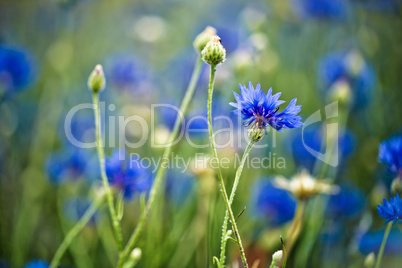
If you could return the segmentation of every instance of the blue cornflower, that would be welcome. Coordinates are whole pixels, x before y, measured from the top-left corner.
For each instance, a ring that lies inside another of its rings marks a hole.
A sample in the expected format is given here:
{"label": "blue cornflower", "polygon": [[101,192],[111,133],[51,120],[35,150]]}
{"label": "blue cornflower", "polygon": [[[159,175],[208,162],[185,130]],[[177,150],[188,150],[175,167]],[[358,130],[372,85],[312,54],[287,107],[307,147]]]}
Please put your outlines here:
{"label": "blue cornflower", "polygon": [[348,11],[347,2],[344,0],[303,0],[301,1],[293,1],[296,8],[299,12],[302,17],[323,18],[342,18],[346,17]]}
{"label": "blue cornflower", "polygon": [[96,157],[92,153],[87,150],[70,146],[72,147],[67,147],[62,150],[58,152],[53,153],[47,157],[45,166],[50,182],[57,185],[58,184],[71,179],[76,179],[81,177],[85,177],[87,179],[91,179],[97,176],[99,173],[94,172],[94,168]]}
{"label": "blue cornflower", "polygon": [[114,150],[109,158],[106,159],[106,173],[110,184],[115,187],[119,188],[123,193],[125,199],[129,200],[133,198],[135,193],[140,193],[149,191],[151,187],[152,183],[152,179],[148,169],[147,169],[141,165],[141,160],[131,161],[129,159],[125,160],[120,158],[120,155],[124,155],[126,159],[126,152],[119,152],[119,150]]}
{"label": "blue cornflower", "polygon": [[47,262],[40,260],[32,260],[32,261],[26,264],[25,267],[26,268],[48,268],[49,266]]}
{"label": "blue cornflower", "polygon": [[382,163],[386,164],[388,166],[389,170],[395,173],[402,173],[402,136],[395,136],[391,138],[382,142],[379,147],[379,161]]}
{"label": "blue cornflower", "polygon": [[295,97],[282,112],[279,112],[279,106],[284,103],[284,101],[278,100],[281,94],[281,93],[272,94],[272,87],[269,90],[266,96],[258,83],[255,89],[250,81],[248,89],[245,85],[239,85],[241,95],[234,92],[234,95],[237,103],[230,103],[231,106],[238,108],[234,112],[243,119],[243,125],[247,127],[250,126],[255,129],[264,130],[269,126],[270,126],[281,133],[283,128],[297,128],[302,126],[301,116],[297,114],[301,111],[301,105],[295,105],[297,100]]}
{"label": "blue cornflower", "polygon": [[115,56],[110,60],[105,63],[105,68],[109,74],[110,78],[111,85],[115,87],[120,90],[135,91],[141,93],[148,94],[151,92],[152,86],[151,87],[152,73],[150,67],[142,60],[140,58],[131,56],[130,53],[122,53]]}
{"label": "blue cornflower", "polygon": [[365,199],[364,194],[361,190],[350,183],[340,185],[340,192],[336,195],[331,195],[328,204],[327,211],[327,215],[337,219],[342,218],[350,219],[354,219],[363,212],[365,205]]}
{"label": "blue cornflower", "polygon": [[364,57],[357,51],[336,51],[325,54],[320,61],[318,69],[319,86],[325,97],[332,95],[336,95],[336,90],[347,88],[351,96],[351,106],[354,108],[362,108],[368,104],[372,97],[376,84],[376,74],[372,65],[364,59]]}
{"label": "blue cornflower", "polygon": [[0,46],[0,96],[9,96],[22,90],[34,81],[36,76],[33,64],[33,61],[30,54],[23,50],[10,47]]}
{"label": "blue cornflower", "polygon": [[[295,131],[293,136],[289,138],[293,139],[290,141],[292,152],[296,164],[302,166],[312,172],[317,158],[309,152],[306,148],[308,147],[317,152],[325,153],[325,149],[322,145],[326,145],[325,129],[325,125],[319,124],[315,124],[306,127],[301,131]],[[347,159],[351,156],[355,149],[357,140],[355,136],[349,129],[344,129],[339,131],[338,137],[339,155],[339,161],[341,165],[345,164]]]}
{"label": "blue cornflower", "polygon": [[272,182],[267,179],[261,179],[256,182],[252,188],[251,211],[252,214],[255,218],[260,219],[270,226],[279,226],[286,223],[293,219],[295,211],[296,205],[296,201],[290,193],[285,190],[275,187]]}
{"label": "blue cornflower", "polygon": [[386,223],[393,221],[395,223],[394,224],[401,220],[402,218],[402,201],[398,193],[395,197],[391,197],[389,203],[384,197],[383,201],[383,205],[379,204],[377,208],[378,212],[378,213],[381,217],[386,219]]}

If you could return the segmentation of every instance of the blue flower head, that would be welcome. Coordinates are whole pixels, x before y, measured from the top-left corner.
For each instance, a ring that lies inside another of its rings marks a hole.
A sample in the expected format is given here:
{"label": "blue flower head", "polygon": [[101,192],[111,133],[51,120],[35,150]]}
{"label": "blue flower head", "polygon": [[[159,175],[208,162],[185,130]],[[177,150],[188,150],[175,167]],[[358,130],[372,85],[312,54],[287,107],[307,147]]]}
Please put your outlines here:
{"label": "blue flower head", "polygon": [[275,187],[270,181],[265,179],[261,179],[255,183],[252,189],[251,211],[253,216],[258,219],[260,219],[270,226],[279,226],[286,223],[293,219],[295,211],[296,205],[296,200],[292,196],[292,195],[285,190]]}
{"label": "blue flower head", "polygon": [[396,136],[384,141],[380,144],[379,151],[379,161],[387,165],[390,171],[394,173],[402,173],[402,136]]}
{"label": "blue flower head", "polygon": [[331,0],[299,0],[297,1],[293,1],[295,7],[302,17],[307,18],[338,18],[338,19],[346,17],[348,9],[346,0],[335,0],[337,1]]}
{"label": "blue flower head", "polygon": [[327,212],[327,216],[338,219],[342,218],[349,219],[354,219],[363,212],[365,205],[365,200],[363,192],[358,188],[349,183],[347,184],[342,184],[340,192],[336,195],[331,195],[328,203]]}
{"label": "blue flower head", "polygon": [[137,57],[129,56],[131,55],[127,53],[123,53],[113,57],[112,59],[105,64],[105,68],[108,72],[110,77],[111,84],[120,90],[126,90],[130,92],[134,92],[135,91],[144,94],[148,94],[152,91],[150,89],[150,85],[152,78],[152,73],[150,68],[144,61]]}
{"label": "blue flower head", "polygon": [[[324,153],[323,145],[327,146],[326,142],[325,131],[325,125],[319,124],[315,124],[306,127],[302,130],[294,132],[294,136],[291,137],[291,143],[290,141],[293,156],[296,164],[302,166],[312,172],[317,158],[309,152],[308,147],[315,151]],[[351,156],[355,149],[356,145],[356,137],[351,131],[347,129],[342,129],[338,136],[339,156],[339,160],[341,165],[345,164],[347,159]]]}
{"label": "blue flower head", "polygon": [[35,80],[36,75],[32,58],[26,51],[14,48],[2,46],[0,44],[0,96],[8,96],[18,92],[24,89]]}
{"label": "blue flower head", "polygon": [[402,219],[402,200],[399,196],[399,194],[398,193],[395,197],[391,197],[389,202],[385,199],[383,199],[383,205],[379,204],[377,208],[378,212],[378,213],[381,217],[386,219],[386,223],[393,221],[395,223],[394,224],[398,222]]}
{"label": "blue flower head", "polygon": [[26,268],[48,268],[49,266],[47,262],[40,260],[32,260],[32,261],[26,264],[25,267]]}
{"label": "blue flower head", "polygon": [[45,166],[50,182],[57,185],[57,184],[73,179],[77,179],[83,177],[91,179],[98,175],[98,173],[94,172],[93,165],[96,159],[94,155],[87,150],[71,146],[64,149],[62,151],[56,152],[48,156]]}
{"label": "blue flower head", "polygon": [[367,62],[359,52],[353,51],[337,51],[331,52],[323,56],[320,62],[318,70],[319,84],[320,88],[326,97],[333,94],[337,84],[347,85],[350,89],[351,97],[351,104],[353,108],[363,108],[369,103],[372,98],[376,83],[376,74],[374,69],[371,64]]}
{"label": "blue flower head", "polygon": [[133,198],[135,193],[139,193],[146,192],[151,188],[152,182],[151,174],[146,168],[142,167],[140,160],[134,161],[130,161],[129,159],[123,160],[119,157],[122,155],[125,155],[125,152],[119,152],[119,150],[114,150],[112,154],[106,161],[106,173],[110,184],[120,189],[123,193],[125,199],[129,200]]}
{"label": "blue flower head", "polygon": [[234,92],[234,95],[237,103],[230,103],[230,105],[238,109],[234,111],[237,115],[242,117],[244,127],[250,126],[254,129],[265,130],[269,125],[281,133],[283,128],[299,128],[302,124],[300,115],[298,115],[301,109],[301,105],[296,105],[297,100],[295,97],[282,112],[279,112],[279,106],[285,102],[279,99],[281,93],[272,94],[272,89],[271,87],[266,95],[265,95],[259,83],[254,90],[254,88],[251,82],[249,82],[249,87],[239,85],[241,95]]}

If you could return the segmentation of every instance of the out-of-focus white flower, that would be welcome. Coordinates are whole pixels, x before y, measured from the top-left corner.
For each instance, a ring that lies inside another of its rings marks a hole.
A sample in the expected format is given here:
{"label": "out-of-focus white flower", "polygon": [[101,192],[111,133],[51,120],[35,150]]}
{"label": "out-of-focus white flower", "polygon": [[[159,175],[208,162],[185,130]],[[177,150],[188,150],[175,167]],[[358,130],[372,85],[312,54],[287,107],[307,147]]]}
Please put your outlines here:
{"label": "out-of-focus white flower", "polygon": [[297,198],[301,200],[307,199],[314,196],[318,194],[337,194],[339,191],[339,187],[323,182],[317,180],[310,175],[307,171],[303,170],[303,171],[296,175],[290,180],[287,180],[286,178],[279,176],[274,179],[274,184],[278,187],[286,190],[290,192]]}
{"label": "out-of-focus white flower", "polygon": [[161,18],[157,16],[143,16],[138,20],[134,26],[134,31],[135,33],[142,41],[151,43],[156,42],[163,38],[166,34],[167,26],[166,22]]}

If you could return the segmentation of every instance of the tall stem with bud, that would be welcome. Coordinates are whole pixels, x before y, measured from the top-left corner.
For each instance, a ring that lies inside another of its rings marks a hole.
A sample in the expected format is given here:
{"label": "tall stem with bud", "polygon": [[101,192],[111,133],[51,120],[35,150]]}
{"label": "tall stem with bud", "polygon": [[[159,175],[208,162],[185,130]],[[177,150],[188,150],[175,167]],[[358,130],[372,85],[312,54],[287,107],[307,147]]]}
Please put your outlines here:
{"label": "tall stem with bud", "polygon": [[104,186],[106,193],[109,211],[112,219],[112,223],[116,238],[119,250],[120,252],[122,249],[122,235],[121,231],[120,222],[117,216],[114,204],[113,195],[112,190],[108,182],[108,179],[106,174],[105,163],[105,157],[101,135],[100,118],[99,101],[98,92],[93,91],[93,95],[94,113],[95,117],[96,133],[96,140],[98,155],[103,186]]}
{"label": "tall stem with bud", "polygon": [[[227,212],[231,220],[234,233],[236,237],[236,242],[239,247],[244,267],[248,267],[248,266],[244,250],[239,233],[236,222],[226,190],[225,185],[220,167],[217,151],[215,146],[215,142],[212,125],[212,101],[216,68],[217,65],[225,61],[226,52],[222,45],[218,36],[213,36],[202,51],[202,57],[205,62],[209,64],[211,68],[210,73],[210,77],[208,91],[208,101],[207,105],[208,111],[208,120],[209,136],[212,149],[215,160],[218,165],[218,177],[220,182],[220,186],[221,190],[227,210]],[[226,240],[226,230],[223,230],[223,240]],[[222,267],[224,260],[219,260],[219,266]]]}

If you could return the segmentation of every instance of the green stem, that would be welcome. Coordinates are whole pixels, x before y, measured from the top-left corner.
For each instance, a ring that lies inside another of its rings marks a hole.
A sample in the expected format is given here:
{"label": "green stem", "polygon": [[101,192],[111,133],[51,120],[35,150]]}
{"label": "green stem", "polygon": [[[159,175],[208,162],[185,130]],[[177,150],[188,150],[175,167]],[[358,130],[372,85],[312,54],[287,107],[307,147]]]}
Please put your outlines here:
{"label": "green stem", "polygon": [[[232,204],[240,179],[243,168],[246,160],[254,144],[254,143],[250,141],[244,152],[241,160],[240,165],[237,170],[235,176],[235,180],[232,189],[229,201],[230,205]],[[220,264],[223,268],[225,261],[226,240],[227,230],[227,226],[229,218],[229,214],[228,210],[226,210],[223,224],[222,228],[221,247]]]}
{"label": "green stem", "polygon": [[212,101],[214,82],[216,69],[216,65],[211,65],[210,78],[209,84],[208,99],[208,124],[210,141],[215,160],[218,165],[218,175],[220,183],[221,191],[231,220],[234,233],[236,237],[244,267],[247,268],[248,266],[244,250],[238,230],[233,212],[231,208],[228,196],[226,190],[222,174],[220,167],[219,160],[217,153],[213,132],[212,123]]}
{"label": "green stem", "polygon": [[50,265],[51,268],[55,268],[57,267],[59,263],[61,258],[69,246],[70,244],[77,235],[89,221],[94,214],[97,210],[103,203],[104,199],[104,195],[101,195],[100,197],[95,200],[94,201],[81,218],[75,225],[68,233],[65,237],[62,243],[57,250]]}
{"label": "green stem", "polygon": [[[170,155],[172,144],[177,137],[183,117],[177,116],[174,127],[170,134],[168,142],[168,146],[165,148],[162,160],[155,177],[155,180],[150,191],[149,198],[146,204],[145,208],[140,217],[139,222],[131,236],[126,246],[120,255],[117,267],[122,267],[128,255],[133,249],[137,242],[142,231],[144,225],[149,215],[150,211],[152,207],[161,184],[164,174],[169,155]],[[183,116],[185,115],[189,104],[192,98],[198,79],[199,79],[201,67],[203,62],[200,56],[193,71],[191,79],[185,95],[181,104],[180,110],[182,111]]]}
{"label": "green stem", "polygon": [[377,258],[375,268],[379,268],[381,263],[382,258],[384,251],[387,240],[393,225],[393,222],[389,222],[386,227],[386,228],[382,242],[379,252],[377,256]]}
{"label": "green stem", "polygon": [[299,200],[297,206],[296,213],[291,226],[288,233],[287,242],[286,248],[288,252],[289,255],[291,251],[294,244],[296,240],[299,235],[301,227],[303,217],[304,207],[304,201]]}
{"label": "green stem", "polygon": [[112,219],[112,223],[114,230],[118,247],[120,252],[122,249],[122,236],[120,224],[115,210],[112,191],[110,187],[106,173],[105,164],[105,156],[103,146],[103,142],[101,136],[100,110],[99,109],[99,98],[98,93],[93,93],[93,99],[95,120],[96,130],[96,138],[97,148],[100,166],[101,175],[104,188],[105,188],[108,204],[110,214]]}

